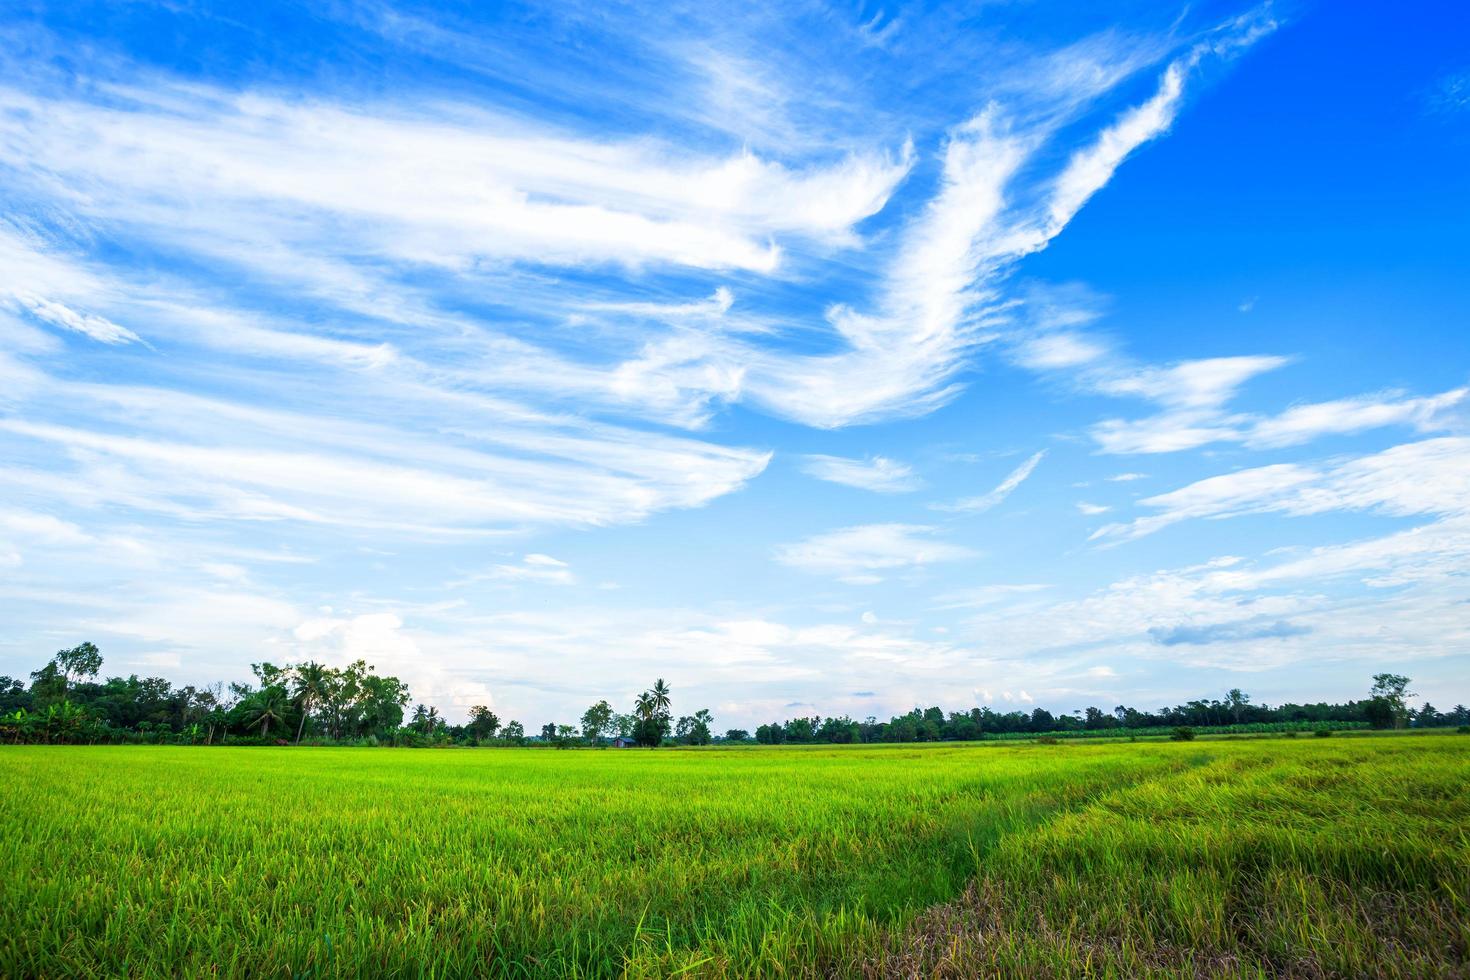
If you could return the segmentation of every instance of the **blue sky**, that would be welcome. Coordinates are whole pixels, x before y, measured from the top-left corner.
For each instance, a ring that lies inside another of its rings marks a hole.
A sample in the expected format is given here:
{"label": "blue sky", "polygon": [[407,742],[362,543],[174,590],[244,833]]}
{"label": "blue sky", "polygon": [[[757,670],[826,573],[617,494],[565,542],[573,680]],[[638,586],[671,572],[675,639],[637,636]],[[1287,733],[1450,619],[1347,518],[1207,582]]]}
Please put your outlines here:
{"label": "blue sky", "polygon": [[1470,346],[1470,15],[1456,5],[1302,4],[755,4],[714,15],[706,5],[263,4],[26,4],[0,21],[0,674],[24,674],[60,646],[97,641],[111,669],[199,682],[243,678],[251,661],[370,660],[455,717],[479,702],[530,724],[570,720],[601,696],[621,706],[660,675],[686,710],[709,705],[723,728],[813,712],[885,716],[914,706],[1156,706],[1240,686],[1263,701],[1359,696],[1377,670],[1403,671],[1441,708],[1470,697]]}

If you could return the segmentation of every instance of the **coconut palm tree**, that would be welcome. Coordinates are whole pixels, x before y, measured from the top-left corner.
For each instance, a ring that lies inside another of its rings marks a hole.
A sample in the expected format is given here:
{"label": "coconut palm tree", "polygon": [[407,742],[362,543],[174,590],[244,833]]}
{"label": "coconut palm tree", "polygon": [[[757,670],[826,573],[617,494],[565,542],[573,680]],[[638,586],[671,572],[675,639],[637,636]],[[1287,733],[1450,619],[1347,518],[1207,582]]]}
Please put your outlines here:
{"label": "coconut palm tree", "polygon": [[647,721],[652,718],[656,710],[656,702],[653,696],[650,692],[644,692],[637,697],[635,701],[635,712],[641,720]]}
{"label": "coconut palm tree", "polygon": [[283,689],[272,687],[259,692],[251,698],[247,705],[246,717],[248,725],[260,724],[262,738],[267,734],[271,726],[277,723],[284,723],[284,713],[286,706],[286,700]]}
{"label": "coconut palm tree", "polygon": [[671,690],[662,678],[657,678],[654,686],[649,693],[653,696],[656,710],[660,712],[667,712],[671,705]]}
{"label": "coconut palm tree", "polygon": [[313,708],[320,703],[327,692],[331,681],[329,669],[315,662],[308,662],[296,668],[294,672],[294,694],[301,706],[301,715],[295,742],[299,744],[303,734],[305,721]]}

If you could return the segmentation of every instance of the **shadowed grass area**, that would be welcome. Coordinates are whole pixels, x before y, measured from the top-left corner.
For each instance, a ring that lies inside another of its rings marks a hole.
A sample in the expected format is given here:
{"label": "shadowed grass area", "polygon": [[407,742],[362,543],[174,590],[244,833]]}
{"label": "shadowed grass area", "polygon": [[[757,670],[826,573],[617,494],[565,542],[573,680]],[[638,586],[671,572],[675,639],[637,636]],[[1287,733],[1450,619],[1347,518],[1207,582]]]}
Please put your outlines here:
{"label": "shadowed grass area", "polygon": [[1166,744],[950,746],[664,752],[405,751],[328,749],[13,748],[0,751],[0,975],[452,976],[732,976],[1041,974],[1363,975],[1396,963],[1415,976],[1465,970],[1470,739],[1439,737]]}

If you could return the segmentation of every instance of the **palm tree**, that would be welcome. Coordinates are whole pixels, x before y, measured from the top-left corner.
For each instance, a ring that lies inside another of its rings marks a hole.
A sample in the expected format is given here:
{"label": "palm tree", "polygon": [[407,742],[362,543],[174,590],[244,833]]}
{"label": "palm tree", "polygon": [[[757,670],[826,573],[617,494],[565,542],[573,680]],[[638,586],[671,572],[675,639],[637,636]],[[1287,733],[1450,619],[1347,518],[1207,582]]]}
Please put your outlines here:
{"label": "palm tree", "polygon": [[296,668],[294,679],[295,696],[301,704],[302,712],[295,743],[300,743],[303,734],[305,720],[314,706],[320,703],[328,688],[330,680],[328,669],[315,662],[308,662]]}
{"label": "palm tree", "polygon": [[658,678],[651,692],[655,705],[656,710],[667,713],[671,704],[670,696],[671,692],[670,688],[662,678]]}
{"label": "palm tree", "polygon": [[437,724],[439,714],[436,707],[430,706],[425,715],[425,734],[432,734]]}
{"label": "palm tree", "polygon": [[272,687],[258,692],[249,702],[246,715],[248,725],[260,724],[263,738],[273,724],[284,723],[285,698],[282,689]]}
{"label": "palm tree", "polygon": [[635,702],[635,711],[642,720],[646,721],[651,719],[656,709],[656,700],[650,692],[644,692],[638,696]]}

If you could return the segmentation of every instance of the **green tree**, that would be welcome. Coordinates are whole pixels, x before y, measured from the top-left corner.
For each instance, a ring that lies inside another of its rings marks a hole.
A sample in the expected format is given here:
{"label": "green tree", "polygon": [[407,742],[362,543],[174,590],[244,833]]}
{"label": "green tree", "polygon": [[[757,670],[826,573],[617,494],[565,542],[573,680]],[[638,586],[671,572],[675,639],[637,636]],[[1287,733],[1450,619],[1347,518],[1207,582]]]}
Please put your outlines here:
{"label": "green tree", "polygon": [[607,700],[600,700],[585,711],[581,720],[582,736],[596,745],[601,745],[604,735],[609,733],[613,724],[614,712]]}
{"label": "green tree", "polygon": [[1233,688],[1226,694],[1226,702],[1230,708],[1232,719],[1237,724],[1242,722],[1244,713],[1250,701],[1250,697],[1237,688]]}
{"label": "green tree", "polygon": [[662,678],[658,678],[650,692],[656,710],[666,714],[670,711],[671,703],[671,690]]}
{"label": "green tree", "polygon": [[295,668],[292,672],[294,693],[301,712],[295,743],[300,744],[304,730],[305,723],[313,708],[321,703],[329,691],[331,684],[331,671],[323,665],[310,661]]}
{"label": "green tree", "polygon": [[251,727],[259,725],[261,737],[265,737],[271,728],[285,723],[285,713],[287,705],[285,689],[278,686],[270,686],[256,693],[243,704],[246,724]]}
{"label": "green tree", "polygon": [[512,743],[518,745],[523,744],[525,737],[525,733],[523,725],[519,721],[513,720],[506,724],[502,732],[502,736],[506,742]]}
{"label": "green tree", "polygon": [[477,705],[470,709],[470,717],[469,728],[475,739],[486,739],[493,738],[500,725],[500,721],[497,715],[487,707],[482,705]]}
{"label": "green tree", "polygon": [[651,748],[660,744],[669,731],[671,725],[669,710],[671,704],[670,689],[663,679],[659,678],[651,689],[639,695],[635,702],[635,714],[638,720],[634,727],[633,737],[637,744]]}
{"label": "green tree", "polygon": [[712,732],[713,718],[709,709],[699,709],[694,715],[689,717],[690,726],[683,733],[682,740],[691,745],[708,745],[712,740]]}
{"label": "green tree", "polygon": [[1373,676],[1374,683],[1370,692],[1370,702],[1364,711],[1370,715],[1369,720],[1377,727],[1403,728],[1408,720],[1407,699],[1417,696],[1407,689],[1411,680],[1407,676],[1391,673],[1380,673]]}
{"label": "green tree", "polygon": [[90,642],[84,642],[73,648],[60,651],[55,655],[54,661],[69,687],[83,680],[95,677],[101,669],[102,657],[97,647]]}

